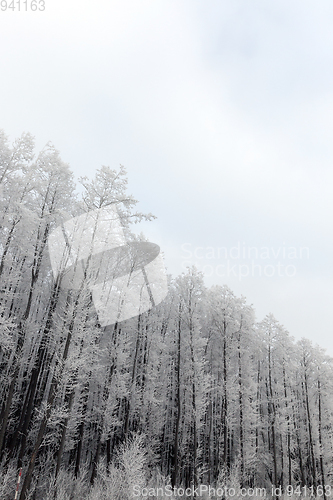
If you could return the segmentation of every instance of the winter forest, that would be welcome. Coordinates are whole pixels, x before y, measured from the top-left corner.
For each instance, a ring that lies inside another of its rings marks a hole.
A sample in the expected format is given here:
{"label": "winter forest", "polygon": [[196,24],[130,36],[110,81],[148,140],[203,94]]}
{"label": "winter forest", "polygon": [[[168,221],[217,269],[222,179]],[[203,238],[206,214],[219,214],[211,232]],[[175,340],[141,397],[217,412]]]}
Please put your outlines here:
{"label": "winter forest", "polygon": [[306,339],[296,342],[272,314],[257,323],[254,309],[225,286],[205,287],[202,274],[194,268],[177,277],[168,276],[168,295],[159,305],[136,317],[104,327],[99,324],[89,287],[73,290],[62,289],[54,279],[48,249],[48,235],[62,222],[94,209],[115,204],[127,239],[137,239],[132,230],[133,223],[153,219],[153,215],[136,212],[136,201],[127,191],[126,169],[98,168],[93,179],[81,178],[78,192],[71,170],[51,143],[36,153],[33,136],[26,132],[11,145],[5,134],[0,132],[0,396],[1,500],[13,499],[20,469],[23,473],[18,495],[19,500],[103,500],[145,498],[147,494],[134,494],[134,487],[152,489],[168,485],[186,488],[203,484],[252,488],[280,485],[283,493],[287,485],[313,487],[318,496],[329,497],[330,491],[318,487],[330,484],[333,472],[333,360]]}

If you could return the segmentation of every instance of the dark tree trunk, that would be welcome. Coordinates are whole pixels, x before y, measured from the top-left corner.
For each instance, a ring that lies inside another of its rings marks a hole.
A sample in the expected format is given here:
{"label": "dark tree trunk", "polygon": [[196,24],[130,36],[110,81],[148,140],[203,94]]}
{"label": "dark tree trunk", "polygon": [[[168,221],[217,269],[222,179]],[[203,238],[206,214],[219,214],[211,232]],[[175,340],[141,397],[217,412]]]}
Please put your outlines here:
{"label": "dark tree trunk", "polygon": [[176,387],[175,400],[176,420],[175,424],[174,447],[173,445],[174,453],[173,459],[172,482],[172,487],[176,486],[178,477],[178,457],[179,435],[179,428],[181,412],[180,389],[180,369],[181,347],[181,309],[179,306],[178,329],[176,357],[175,369]]}

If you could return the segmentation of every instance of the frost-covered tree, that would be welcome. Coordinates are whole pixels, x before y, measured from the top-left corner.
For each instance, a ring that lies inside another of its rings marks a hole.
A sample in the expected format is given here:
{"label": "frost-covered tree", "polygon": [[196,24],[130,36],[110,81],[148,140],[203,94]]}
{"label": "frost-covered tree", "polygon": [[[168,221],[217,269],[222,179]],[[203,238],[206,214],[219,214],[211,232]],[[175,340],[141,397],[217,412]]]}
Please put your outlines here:
{"label": "frost-covered tree", "polygon": [[[136,211],[136,201],[127,191],[127,175],[124,168],[100,167],[93,179],[81,178],[82,196],[76,195],[73,173],[51,143],[39,153],[35,153],[33,137],[27,132],[11,144],[2,130],[0,136],[0,412],[0,440],[2,492],[14,487],[16,469],[23,467],[20,500],[53,498],[131,498],[132,492],[122,483],[185,486],[202,483],[268,487],[272,484],[302,486],[328,484],[333,471],[333,409],[332,400],[333,360],[306,339],[296,343],[272,314],[256,324],[253,308],[226,286],[206,287],[201,274],[194,267],[176,278],[169,277],[169,294],[159,305],[128,319],[103,327],[92,299],[92,287],[96,279],[96,260],[89,257],[80,261],[81,269],[79,285],[64,286],[62,273],[53,274],[47,241],[53,230],[80,216],[110,212],[115,213],[129,252],[146,242],[143,235],[134,236],[131,223],[152,219],[152,215]],[[103,287],[126,269],[130,277],[139,266],[137,261],[115,260],[123,255],[108,253],[115,270],[114,276],[101,273]],[[99,218],[97,214],[95,227],[91,227],[90,254],[93,250]]]}

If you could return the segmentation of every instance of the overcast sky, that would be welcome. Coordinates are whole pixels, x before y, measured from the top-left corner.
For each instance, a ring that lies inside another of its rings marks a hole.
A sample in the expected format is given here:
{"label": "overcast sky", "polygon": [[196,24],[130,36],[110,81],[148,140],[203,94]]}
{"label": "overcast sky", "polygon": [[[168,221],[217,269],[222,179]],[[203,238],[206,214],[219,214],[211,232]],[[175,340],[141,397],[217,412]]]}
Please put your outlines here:
{"label": "overcast sky", "polygon": [[255,308],[258,321],[271,311],[296,339],[307,337],[333,354],[332,307],[333,303],[332,242],[333,168],[333,4],[331,0],[312,1],[222,0],[104,0],[96,2],[81,0],[45,0],[45,10],[36,12],[0,11],[0,127],[13,139],[26,130],[34,135],[40,150],[50,139],[78,177],[83,174],[92,177],[101,164],[117,168],[122,163],[128,171],[130,191],[140,202],[139,209],[156,214],[157,220],[140,227],[151,241],[161,246],[169,273],[176,275],[192,264],[205,273],[207,285],[226,284],[238,295],[244,295]]}

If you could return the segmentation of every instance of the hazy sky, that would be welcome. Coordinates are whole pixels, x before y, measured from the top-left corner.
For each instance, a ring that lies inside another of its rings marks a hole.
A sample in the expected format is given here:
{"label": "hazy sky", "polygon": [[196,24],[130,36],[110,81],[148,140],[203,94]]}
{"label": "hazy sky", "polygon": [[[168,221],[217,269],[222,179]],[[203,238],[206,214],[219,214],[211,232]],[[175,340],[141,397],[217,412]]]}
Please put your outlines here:
{"label": "hazy sky", "polygon": [[45,0],[45,10],[36,12],[0,11],[0,127],[13,139],[26,130],[35,135],[39,150],[50,139],[77,175],[91,176],[102,164],[117,168],[121,163],[127,168],[131,193],[138,199],[140,210],[154,213],[159,219],[139,228],[163,250],[168,271],[175,275],[194,263],[205,275],[206,284],[227,284],[238,295],[243,295],[255,306],[258,321],[271,311],[296,339],[306,336],[333,354],[333,332],[331,316],[333,302],[332,239],[333,171],[333,5],[332,1],[202,0],[104,0],[97,2],[82,0]]}

